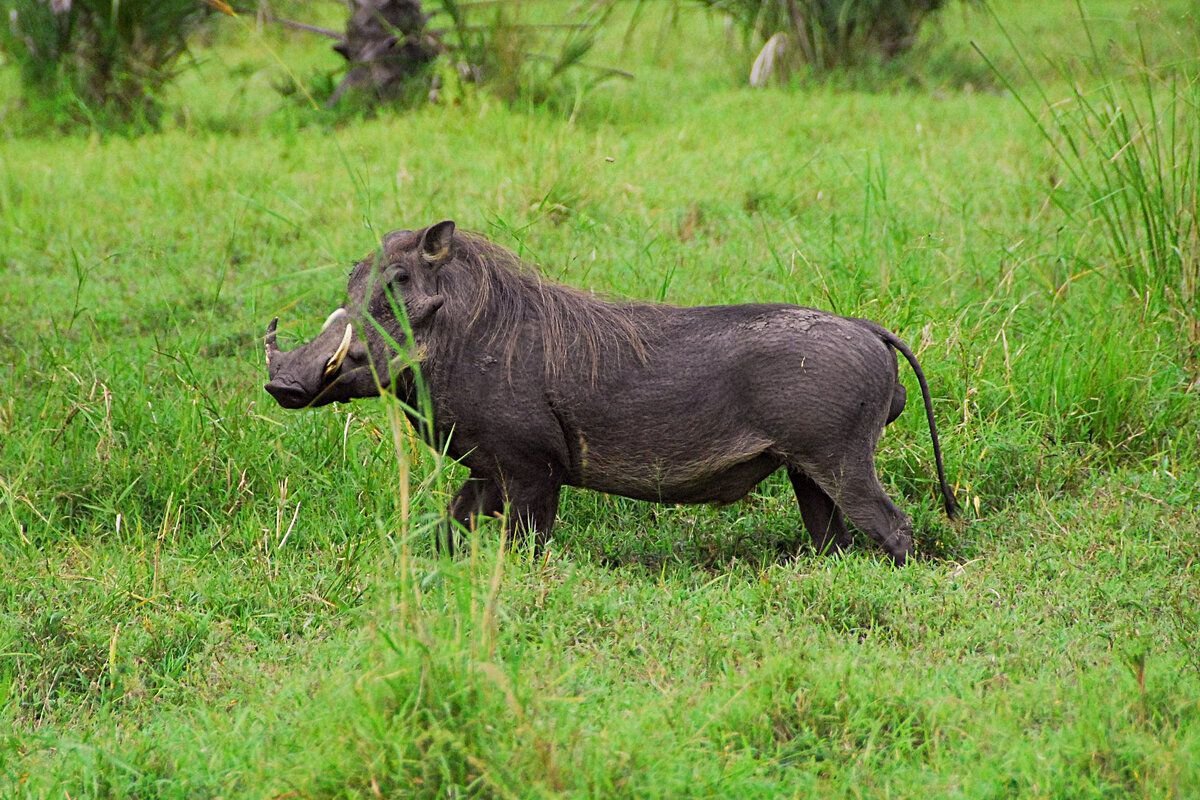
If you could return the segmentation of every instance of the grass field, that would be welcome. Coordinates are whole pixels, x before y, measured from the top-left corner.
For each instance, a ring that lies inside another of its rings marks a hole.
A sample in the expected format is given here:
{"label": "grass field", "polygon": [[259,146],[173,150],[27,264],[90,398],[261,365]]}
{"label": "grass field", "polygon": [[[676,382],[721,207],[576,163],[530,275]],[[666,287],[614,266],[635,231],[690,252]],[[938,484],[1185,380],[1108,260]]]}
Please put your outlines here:
{"label": "grass field", "polygon": [[[1195,292],[1137,293],[1108,249],[1095,197],[1067,170],[1027,112],[968,44],[975,41],[1044,122],[1047,100],[1069,110],[1072,85],[1094,98],[1104,78],[1086,71],[1088,39],[1071,5],[1012,0],[998,14],[1032,69],[1028,74],[992,17],[952,7],[918,57],[868,75],[759,91],[741,87],[750,56],[728,43],[721,22],[686,9],[673,29],[648,16],[624,49],[618,24],[592,58],[636,73],[553,107],[528,108],[469,93],[462,103],[332,125],[272,91],[285,63],[301,78],[337,62],[309,39],[229,25],[171,89],[165,130],[137,137],[39,134],[20,124],[13,68],[0,75],[0,291],[0,796],[37,798],[704,797],[1200,797],[1200,355]],[[968,519],[953,525],[940,513],[926,423],[916,403],[886,432],[877,461],[885,483],[915,520],[918,558],[899,570],[865,540],[844,555],[780,557],[799,536],[799,513],[782,474],[728,508],[656,506],[567,489],[548,554],[501,550],[499,525],[487,524],[460,559],[438,558],[430,534],[462,470],[413,442],[386,399],[304,412],[284,412],[263,392],[262,329],[278,314],[285,348],[312,335],[344,293],[347,268],[387,231],[446,218],[518,250],[555,279],[610,294],[688,304],[785,300],[878,320],[914,345],[929,376],[949,472]],[[1085,5],[1109,75],[1157,98],[1200,75],[1200,20],[1187,0],[1142,5],[1096,0]]]}

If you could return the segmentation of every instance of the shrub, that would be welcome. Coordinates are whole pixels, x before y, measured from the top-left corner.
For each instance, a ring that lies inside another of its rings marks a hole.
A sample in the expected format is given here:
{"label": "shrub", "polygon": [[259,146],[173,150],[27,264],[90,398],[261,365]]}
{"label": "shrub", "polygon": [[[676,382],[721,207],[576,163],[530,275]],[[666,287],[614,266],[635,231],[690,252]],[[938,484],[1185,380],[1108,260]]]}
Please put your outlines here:
{"label": "shrub", "polygon": [[[1053,194],[1054,201],[1085,233],[1096,231],[1105,262],[1083,266],[1109,271],[1141,308],[1152,314],[1166,314],[1176,320],[1187,343],[1193,374],[1200,369],[1200,75],[1194,67],[1162,76],[1149,64],[1144,45],[1134,58],[1135,77],[1117,75],[1111,58],[1098,50],[1081,6],[1076,6],[1091,46],[1081,66],[1088,71],[1088,85],[1099,85],[1099,89],[1085,91],[1068,63],[1057,65],[1070,89],[1065,98],[1055,99],[1022,60],[1037,101],[1017,89],[996,69],[1038,128],[1066,172],[1064,186]],[[1021,55],[1011,36],[1008,43]]]}
{"label": "shrub", "polygon": [[280,85],[281,93],[323,100],[326,107],[338,106],[353,112],[385,102],[407,105],[426,101],[455,103],[479,85],[506,102],[576,104],[584,90],[609,77],[632,77],[621,70],[585,63],[598,34],[613,9],[614,0],[603,0],[584,6],[563,6],[525,0],[491,0],[468,3],[446,0],[353,0],[345,34],[304,22],[276,19],[283,24],[339,40],[333,48],[348,60],[345,72],[318,75],[310,91],[297,92],[298,86]]}
{"label": "shrub", "polygon": [[698,0],[704,5],[728,15],[748,37],[765,39],[766,43],[755,62],[751,83],[761,85],[774,74],[785,74],[801,64],[817,71],[860,64],[869,59],[890,59],[913,48],[922,22],[945,5],[948,0]]}
{"label": "shrub", "polygon": [[187,36],[199,26],[212,9],[200,0],[0,0],[0,8],[9,24],[0,28],[0,46],[19,67],[25,92],[30,99],[48,100],[73,109],[72,117],[112,117],[121,121],[143,121],[153,124],[158,116],[157,93],[174,76],[179,59],[187,51]]}
{"label": "shrub", "polygon": [[553,9],[547,20],[546,9],[539,9],[537,4],[518,0],[491,5],[479,4],[475,7],[450,0],[442,0],[439,10],[450,23],[445,40],[450,55],[462,66],[461,72],[486,85],[506,102],[522,99],[538,104],[547,102],[566,91],[614,76],[632,77],[620,70],[584,63],[613,7],[611,0],[559,10]]}

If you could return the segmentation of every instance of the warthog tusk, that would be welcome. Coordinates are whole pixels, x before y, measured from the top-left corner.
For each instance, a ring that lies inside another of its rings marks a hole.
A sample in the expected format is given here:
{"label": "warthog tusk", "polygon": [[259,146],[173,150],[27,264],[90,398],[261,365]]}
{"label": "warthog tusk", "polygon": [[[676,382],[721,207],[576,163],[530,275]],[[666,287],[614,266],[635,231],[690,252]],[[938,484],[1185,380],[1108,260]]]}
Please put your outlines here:
{"label": "warthog tusk", "polygon": [[343,314],[347,313],[344,308],[339,307],[329,315],[323,324],[321,330],[323,332],[332,325],[337,318]]}
{"label": "warthog tusk", "polygon": [[347,324],[342,340],[337,349],[327,362],[324,372],[324,377],[328,378],[340,367],[348,352],[352,336],[352,326]]}

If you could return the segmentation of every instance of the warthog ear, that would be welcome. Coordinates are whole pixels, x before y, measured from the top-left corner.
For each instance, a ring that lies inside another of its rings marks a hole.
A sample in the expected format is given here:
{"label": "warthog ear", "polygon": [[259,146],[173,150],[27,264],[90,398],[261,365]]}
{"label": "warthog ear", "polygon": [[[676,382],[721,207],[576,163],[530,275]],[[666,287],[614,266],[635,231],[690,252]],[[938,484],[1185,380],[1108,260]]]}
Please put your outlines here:
{"label": "warthog ear", "polygon": [[422,235],[421,244],[421,253],[424,261],[435,266],[439,265],[447,260],[450,254],[451,245],[456,226],[452,220],[446,220],[430,226]]}

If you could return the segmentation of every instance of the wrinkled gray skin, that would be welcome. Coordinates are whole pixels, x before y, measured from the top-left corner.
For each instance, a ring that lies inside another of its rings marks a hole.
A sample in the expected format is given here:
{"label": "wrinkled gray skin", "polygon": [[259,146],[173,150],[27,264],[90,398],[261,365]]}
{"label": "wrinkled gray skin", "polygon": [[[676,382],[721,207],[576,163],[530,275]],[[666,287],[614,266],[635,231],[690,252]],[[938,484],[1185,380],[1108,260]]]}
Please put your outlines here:
{"label": "wrinkled gray skin", "polygon": [[[416,355],[432,402],[434,429],[423,432],[471,470],[450,506],[450,518],[468,528],[478,515],[498,515],[509,505],[508,523],[514,535],[533,531],[539,544],[552,532],[562,485],[577,486],[643,500],[671,503],[730,503],[743,497],[772,472],[786,468],[806,527],[820,551],[842,548],[850,541],[843,515],[903,565],[913,547],[911,521],[887,497],[874,471],[874,452],[882,431],[905,407],[905,390],[898,380],[896,350],[903,354],[920,380],[946,512],[954,517],[957,505],[946,482],[927,384],[914,355],[900,339],[874,323],[790,305],[743,305],[687,308],[637,303],[616,304],[540,279],[507,251],[444,221],[421,231],[396,231],[385,237],[381,254],[357,263],[349,279],[347,307],[335,311],[317,339],[287,353],[277,349],[273,321],[267,335],[270,393],[286,408],[303,408],[379,395],[381,385],[415,406],[413,375],[398,358],[397,342]],[[394,312],[402,302],[413,335],[410,340]]]}

